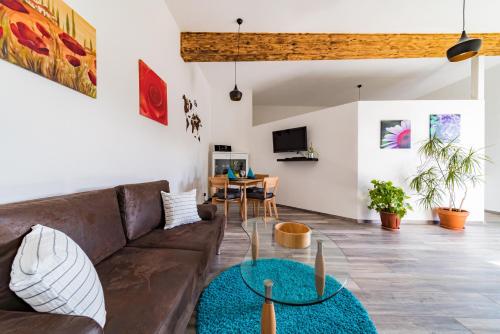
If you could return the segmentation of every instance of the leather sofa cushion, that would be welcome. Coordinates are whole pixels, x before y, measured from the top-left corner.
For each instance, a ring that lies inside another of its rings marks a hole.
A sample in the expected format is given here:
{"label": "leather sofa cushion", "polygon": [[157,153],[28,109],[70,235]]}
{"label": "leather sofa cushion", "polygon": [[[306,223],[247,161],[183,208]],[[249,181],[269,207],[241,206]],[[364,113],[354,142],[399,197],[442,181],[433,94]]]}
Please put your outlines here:
{"label": "leather sofa cushion", "polygon": [[126,241],[123,230],[115,190],[111,189],[101,190],[43,199],[4,205],[0,205],[0,309],[23,311],[32,309],[19,298],[8,288],[12,263],[23,238],[30,231],[32,226],[39,224],[59,230],[67,235],[78,244],[91,260],[94,265],[98,263],[125,246]]}
{"label": "leather sofa cushion", "polygon": [[169,230],[157,229],[140,238],[130,242],[127,246],[143,248],[160,248],[179,249],[201,251],[203,255],[201,273],[206,273],[209,269],[208,267],[215,255],[223,237],[225,220],[222,216],[218,216],[217,218],[211,221],[203,221],[196,223],[179,226]]}
{"label": "leather sofa cushion", "polygon": [[163,205],[160,191],[169,192],[169,185],[168,181],[157,181],[146,183],[123,185],[116,187],[118,199],[126,236],[128,240],[134,240],[142,236],[161,225],[164,225]]}
{"label": "leather sofa cushion", "polygon": [[202,260],[202,252],[183,250],[161,249],[150,249],[126,247],[99,264],[96,268],[103,286],[107,311],[107,321],[104,330],[106,334],[139,333],[175,333],[176,320],[183,315],[188,307],[198,296],[199,277],[197,273]]}
{"label": "leather sofa cushion", "polygon": [[200,251],[206,251],[216,246],[221,227],[221,219],[210,221],[201,221],[197,223],[182,225],[168,230],[156,229],[144,236],[128,243],[128,246],[135,247],[158,248],[163,248],[180,249]]}
{"label": "leather sofa cushion", "polygon": [[202,204],[197,206],[199,215],[202,220],[211,220],[215,218],[217,210],[217,206],[216,205],[208,204]]}
{"label": "leather sofa cushion", "polygon": [[72,333],[85,334],[102,334],[103,331],[99,324],[92,319],[87,317],[54,314],[31,312],[26,312],[4,311],[0,310],[0,326],[2,334],[28,334],[39,333],[62,334]]}

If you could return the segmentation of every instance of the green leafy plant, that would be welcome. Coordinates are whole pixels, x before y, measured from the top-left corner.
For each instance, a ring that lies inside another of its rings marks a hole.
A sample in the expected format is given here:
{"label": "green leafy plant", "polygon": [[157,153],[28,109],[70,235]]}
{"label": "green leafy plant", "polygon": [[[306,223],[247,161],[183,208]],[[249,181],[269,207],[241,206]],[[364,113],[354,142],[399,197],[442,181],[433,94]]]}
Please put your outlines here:
{"label": "green leafy plant", "polygon": [[419,204],[425,208],[430,209],[441,206],[447,197],[449,200],[448,210],[462,212],[464,202],[471,187],[475,187],[482,179],[483,162],[490,161],[488,157],[482,153],[482,150],[475,150],[471,148],[466,148],[456,143],[456,140],[446,144],[434,135],[420,147],[419,153],[423,162],[417,169],[417,174],[410,180],[410,188],[418,193],[420,197]]}
{"label": "green leafy plant", "polygon": [[395,187],[391,181],[384,181],[372,180],[373,189],[369,190],[369,194],[371,201],[368,208],[379,212],[384,212],[397,214],[401,219],[405,216],[408,210],[412,210],[411,205],[406,202],[409,198],[401,187]]}

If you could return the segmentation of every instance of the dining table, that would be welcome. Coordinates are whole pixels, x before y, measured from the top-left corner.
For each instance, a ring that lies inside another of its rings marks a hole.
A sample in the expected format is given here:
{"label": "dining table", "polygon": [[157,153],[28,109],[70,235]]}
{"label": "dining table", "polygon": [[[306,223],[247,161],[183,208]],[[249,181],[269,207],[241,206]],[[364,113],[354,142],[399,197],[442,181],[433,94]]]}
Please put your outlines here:
{"label": "dining table", "polygon": [[229,185],[234,186],[238,186],[242,192],[243,196],[242,201],[243,201],[242,206],[243,204],[243,218],[242,216],[243,221],[247,221],[247,215],[248,217],[247,210],[248,212],[247,197],[247,188],[251,186],[255,186],[263,182],[263,178],[238,178],[231,180],[230,178],[229,183]]}

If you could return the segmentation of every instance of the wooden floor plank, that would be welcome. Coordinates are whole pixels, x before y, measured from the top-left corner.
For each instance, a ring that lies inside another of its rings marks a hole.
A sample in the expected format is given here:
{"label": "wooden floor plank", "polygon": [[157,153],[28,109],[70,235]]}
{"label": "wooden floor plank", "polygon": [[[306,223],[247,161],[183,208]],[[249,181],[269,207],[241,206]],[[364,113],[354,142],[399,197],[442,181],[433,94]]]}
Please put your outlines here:
{"label": "wooden floor plank", "polygon": [[460,318],[457,320],[470,330],[475,333],[480,334],[496,334],[500,333],[500,319],[495,319],[473,318]]}

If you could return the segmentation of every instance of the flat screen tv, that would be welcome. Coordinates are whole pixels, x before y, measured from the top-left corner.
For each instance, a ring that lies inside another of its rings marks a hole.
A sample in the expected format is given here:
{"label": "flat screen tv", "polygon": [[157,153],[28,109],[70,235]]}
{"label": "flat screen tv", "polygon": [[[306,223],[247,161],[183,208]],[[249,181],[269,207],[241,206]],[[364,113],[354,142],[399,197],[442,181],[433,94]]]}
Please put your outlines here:
{"label": "flat screen tv", "polygon": [[307,127],[300,127],[298,128],[289,129],[278,131],[273,132],[273,145],[274,153],[287,152],[292,152],[307,151]]}

